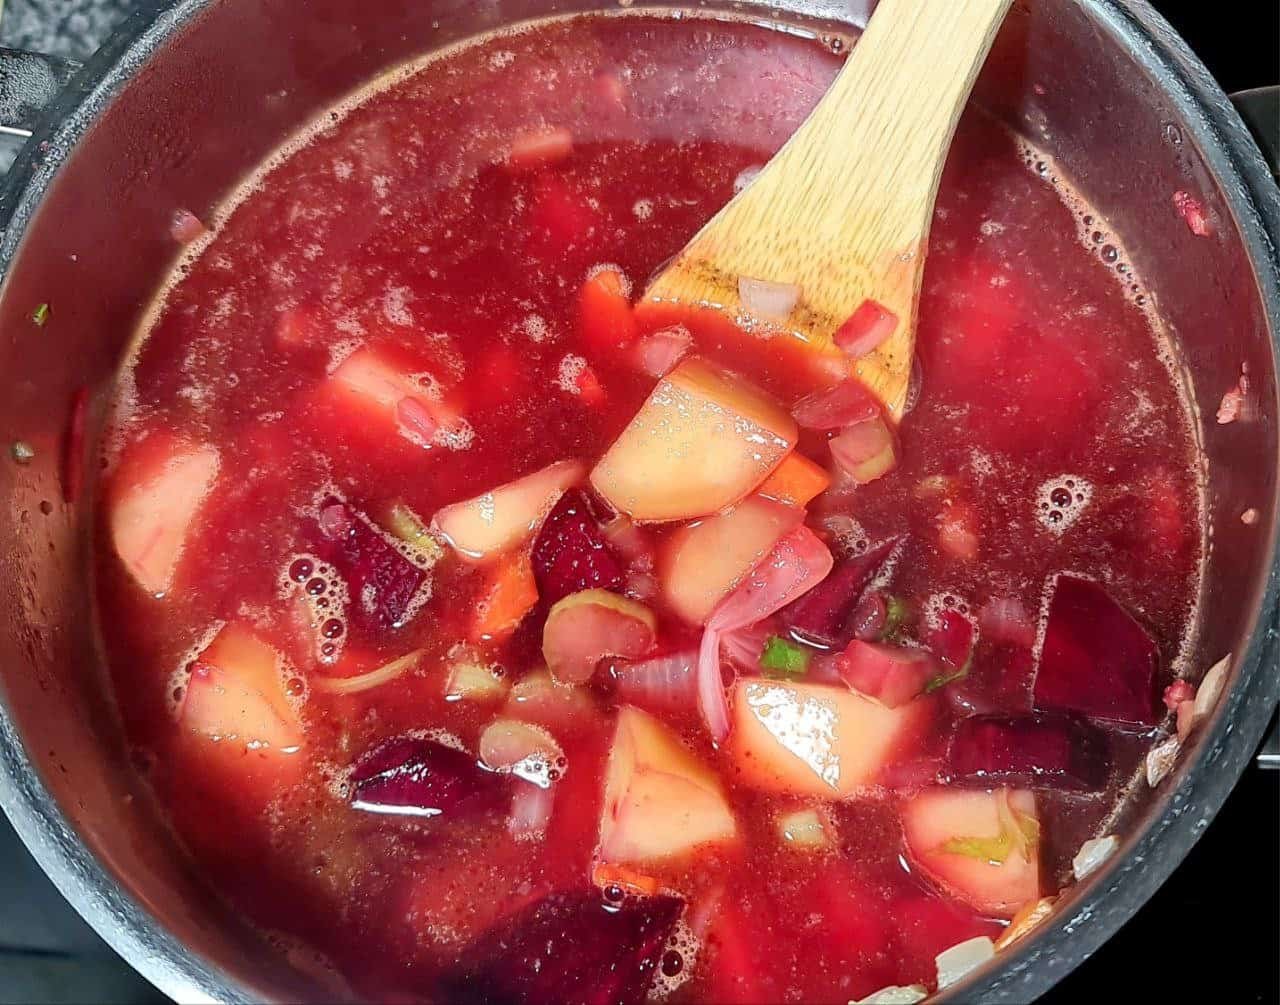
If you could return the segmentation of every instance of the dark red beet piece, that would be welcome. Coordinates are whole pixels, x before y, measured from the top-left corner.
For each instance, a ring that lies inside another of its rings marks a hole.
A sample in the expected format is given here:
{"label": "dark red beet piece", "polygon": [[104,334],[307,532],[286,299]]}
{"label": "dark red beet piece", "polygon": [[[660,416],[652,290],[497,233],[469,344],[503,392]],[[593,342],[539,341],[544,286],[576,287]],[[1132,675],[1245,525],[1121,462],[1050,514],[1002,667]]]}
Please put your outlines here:
{"label": "dark red beet piece", "polygon": [[391,740],[367,752],[355,765],[350,775],[353,808],[372,812],[430,817],[456,813],[463,808],[476,809],[495,803],[508,789],[510,776],[495,774],[482,768],[471,755],[435,740],[409,736]]}
{"label": "dark red beet piece", "polygon": [[621,593],[624,582],[624,567],[609,547],[589,496],[582,489],[572,489],[563,495],[544,523],[533,548],[532,561],[540,596],[547,604],[553,604],[564,597],[585,589],[600,588]]}
{"label": "dark red beet piece", "polygon": [[555,893],[525,908],[490,929],[464,950],[456,965],[441,980],[443,999],[484,1005],[642,1005],[671,932],[683,909],[682,900],[667,896],[648,897],[615,905],[605,904],[598,889]]}
{"label": "dark red beet piece", "polygon": [[331,563],[346,581],[351,598],[350,609],[354,620],[367,630],[385,630],[403,626],[425,577],[424,572],[403,555],[349,506],[335,497],[328,497],[323,502],[316,521],[315,550],[320,558]]}
{"label": "dark red beet piece", "polygon": [[896,547],[899,539],[892,538],[840,563],[815,587],[782,610],[780,617],[789,630],[798,638],[823,646],[842,649],[851,642],[859,626],[856,612],[866,586],[879,572]]}
{"label": "dark red beet piece", "polygon": [[1018,716],[974,716],[961,721],[953,737],[944,774],[948,781],[994,786],[1008,785],[1078,791],[1098,791],[1104,788],[1110,765],[1106,737],[1099,729],[1082,720],[1060,715],[1033,714]]}
{"label": "dark red beet piece", "polygon": [[1097,583],[1064,574],[1058,578],[1050,606],[1033,692],[1036,709],[1073,712],[1120,723],[1152,725],[1159,721],[1155,680],[1158,658],[1157,645],[1144,628]]}

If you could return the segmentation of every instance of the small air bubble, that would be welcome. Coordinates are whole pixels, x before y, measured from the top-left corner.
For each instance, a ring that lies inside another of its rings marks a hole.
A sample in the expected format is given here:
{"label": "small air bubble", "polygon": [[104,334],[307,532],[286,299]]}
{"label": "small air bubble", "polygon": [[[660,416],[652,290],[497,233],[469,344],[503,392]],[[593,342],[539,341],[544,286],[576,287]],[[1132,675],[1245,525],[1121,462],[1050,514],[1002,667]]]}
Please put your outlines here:
{"label": "small air bubble", "polygon": [[340,637],[344,631],[344,626],[340,620],[331,618],[325,621],[322,627],[321,632],[324,638],[329,639],[335,639]]}
{"label": "small air bubble", "polygon": [[1100,250],[1100,255],[1103,261],[1108,264],[1114,264],[1118,259],[1118,251],[1113,244],[1105,244]]}
{"label": "small air bubble", "polygon": [[314,597],[318,597],[324,594],[328,587],[324,579],[317,577],[310,580],[306,585],[306,590],[308,594]]}
{"label": "small air bubble", "polygon": [[298,559],[290,565],[289,576],[294,582],[301,583],[309,578],[313,570],[313,565],[308,559]]}
{"label": "small air bubble", "polygon": [[331,658],[337,653],[337,648],[335,644],[331,642],[326,642],[321,647],[321,656],[327,659]]}
{"label": "small air bubble", "polygon": [[677,976],[683,970],[683,957],[677,950],[669,950],[663,956],[661,964],[661,969],[664,976],[671,977]]}

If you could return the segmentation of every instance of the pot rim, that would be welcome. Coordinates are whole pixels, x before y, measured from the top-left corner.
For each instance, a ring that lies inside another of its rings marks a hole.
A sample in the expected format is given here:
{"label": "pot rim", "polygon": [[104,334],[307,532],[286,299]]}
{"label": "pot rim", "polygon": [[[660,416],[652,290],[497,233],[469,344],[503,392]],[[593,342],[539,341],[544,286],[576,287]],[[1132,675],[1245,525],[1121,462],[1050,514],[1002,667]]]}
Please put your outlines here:
{"label": "pot rim", "polygon": [[[1142,906],[1188,854],[1249,763],[1280,697],[1280,676],[1266,671],[1280,662],[1280,646],[1274,626],[1280,613],[1280,535],[1273,523],[1269,545],[1271,572],[1255,607],[1247,649],[1237,661],[1237,679],[1174,790],[1106,866],[1088,880],[1069,911],[1058,914],[1020,944],[944,994],[943,998],[996,1003],[1025,1002],[1045,992],[1088,957]],[[250,1003],[263,1000],[262,993],[193,953],[166,931],[153,914],[135,900],[85,844],[39,778],[0,695],[0,804],[22,840],[65,898],[116,952],[167,996],[181,1002]],[[1276,357],[1280,359],[1280,190],[1230,100],[1191,50],[1146,0],[1077,0],[1112,41],[1157,78],[1225,193],[1254,267]],[[4,275],[61,164],[118,93],[164,44],[216,0],[178,0],[172,4],[152,1],[125,20],[52,103],[12,167],[0,192],[0,276]]]}

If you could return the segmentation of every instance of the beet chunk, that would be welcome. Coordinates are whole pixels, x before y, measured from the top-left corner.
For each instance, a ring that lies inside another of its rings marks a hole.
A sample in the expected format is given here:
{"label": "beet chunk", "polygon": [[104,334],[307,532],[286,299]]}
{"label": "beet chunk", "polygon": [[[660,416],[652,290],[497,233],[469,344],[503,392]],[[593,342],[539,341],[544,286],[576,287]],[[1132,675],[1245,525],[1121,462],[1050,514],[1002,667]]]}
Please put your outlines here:
{"label": "beet chunk", "polygon": [[1110,766],[1106,736],[1095,727],[1079,719],[1057,715],[1034,714],[1017,716],[981,715],[960,721],[951,743],[944,775],[949,781],[994,786],[1036,787],[1075,791],[1097,791],[1104,788]]}
{"label": "beet chunk", "polygon": [[683,901],[669,896],[648,897],[618,905],[605,905],[598,889],[554,893],[497,924],[463,951],[456,965],[441,979],[443,999],[486,1005],[642,1005],[670,933],[683,908]]}
{"label": "beet chunk", "polygon": [[1057,580],[1050,604],[1037,676],[1033,687],[1034,705],[1038,710],[1074,712],[1117,723],[1152,725],[1159,721],[1155,680],[1158,658],[1157,645],[1145,629],[1096,582],[1062,574]]}
{"label": "beet chunk", "polygon": [[373,748],[357,761],[350,775],[353,807],[370,812],[430,817],[456,813],[464,809],[479,809],[497,802],[508,789],[509,776],[485,771],[474,757],[458,749],[428,738],[406,736],[394,739]]}
{"label": "beet chunk", "polygon": [[624,581],[624,568],[609,546],[594,512],[592,501],[584,490],[574,488],[564,493],[545,521],[534,544],[532,560],[540,597],[550,605],[571,594],[596,587],[621,593]]}
{"label": "beet chunk", "polygon": [[892,538],[838,564],[827,577],[781,612],[782,622],[798,637],[821,646],[843,649],[853,640],[859,621],[855,614],[867,584],[877,575],[896,547],[898,539]]}
{"label": "beet chunk", "polygon": [[314,550],[321,559],[332,564],[346,581],[351,598],[350,609],[354,621],[367,631],[383,631],[402,627],[412,612],[414,601],[426,577],[425,572],[402,554],[348,505],[331,495],[323,501],[315,523]]}

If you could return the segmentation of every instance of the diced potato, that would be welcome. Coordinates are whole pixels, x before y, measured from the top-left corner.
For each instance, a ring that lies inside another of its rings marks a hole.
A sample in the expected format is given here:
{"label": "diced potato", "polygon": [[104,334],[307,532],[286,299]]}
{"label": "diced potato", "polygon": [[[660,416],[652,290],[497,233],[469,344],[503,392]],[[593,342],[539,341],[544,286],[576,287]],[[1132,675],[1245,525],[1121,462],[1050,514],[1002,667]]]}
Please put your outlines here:
{"label": "diced potato", "polygon": [[743,783],[761,790],[828,799],[841,799],[856,794],[877,782],[882,770],[908,748],[910,740],[926,725],[932,713],[931,701],[924,699],[891,709],[841,687],[747,678],[738,681],[732,689],[733,729],[728,745]]}
{"label": "diced potato", "polygon": [[716,774],[690,751],[676,735],[649,714],[625,705],[619,712],[607,769],[600,827],[599,861],[613,864],[638,865],[683,859],[697,849],[737,841],[736,823]]}
{"label": "diced potato", "polygon": [[704,623],[714,608],[772,548],[779,538],[803,521],[803,510],[752,495],[729,511],[709,517],[679,529],[665,543],[658,561],[663,598],[678,615],[695,625]]}
{"label": "diced potato", "polygon": [[560,461],[476,497],[444,507],[435,514],[432,524],[456,551],[471,560],[482,560],[516,547],[530,538],[564,492],[583,477],[584,468],[578,461]]}
{"label": "diced potato", "polygon": [[180,711],[180,724],[192,733],[243,752],[247,750],[260,753],[289,754],[296,752],[303,742],[302,728],[296,710],[285,694],[279,654],[244,627],[231,623],[224,627],[199,656],[186,688]]}
{"label": "diced potato", "polygon": [[216,479],[220,461],[218,450],[210,445],[197,444],[159,432],[127,451],[113,479],[108,494],[109,525],[115,550],[132,576],[146,592],[159,596],[171,587],[192,523]]}
{"label": "diced potato", "polygon": [[988,791],[934,787],[915,796],[903,806],[902,817],[908,853],[920,871],[980,912],[1011,918],[1023,905],[1040,897],[1039,828],[1035,798],[1031,791],[1003,789]]}
{"label": "diced potato", "polygon": [[787,412],[750,384],[697,358],[686,358],[661,381],[591,474],[592,485],[616,509],[638,520],[656,521],[690,519],[715,513],[738,502],[764,481],[794,447],[798,433],[795,422]]}

